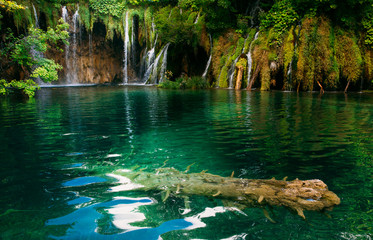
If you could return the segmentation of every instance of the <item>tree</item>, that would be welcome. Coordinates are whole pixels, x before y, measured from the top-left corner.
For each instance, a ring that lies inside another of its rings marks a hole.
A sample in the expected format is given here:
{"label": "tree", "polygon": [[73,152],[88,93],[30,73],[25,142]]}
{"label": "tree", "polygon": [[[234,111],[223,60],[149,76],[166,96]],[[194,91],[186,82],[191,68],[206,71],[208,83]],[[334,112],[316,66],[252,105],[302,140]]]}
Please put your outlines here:
{"label": "tree", "polygon": [[[9,67],[15,64],[18,65],[27,76],[28,78],[9,81],[2,79],[0,81],[0,94],[8,94],[13,89],[20,89],[31,98],[33,96],[38,86],[33,79],[39,78],[46,82],[58,80],[58,70],[62,70],[62,66],[58,64],[53,60],[45,58],[43,54],[39,53],[44,53],[53,46],[58,48],[58,44],[62,42],[68,44],[66,40],[70,36],[66,30],[70,26],[61,19],[55,28],[50,28],[46,31],[29,26],[28,31],[28,35],[23,37],[23,35],[15,37],[13,32],[9,31],[5,40],[5,46],[1,50],[1,56],[8,62],[7,66]],[[0,0],[0,6],[7,11],[13,11],[17,9],[24,9],[24,7],[13,2]],[[40,54],[35,54],[36,51]]]}

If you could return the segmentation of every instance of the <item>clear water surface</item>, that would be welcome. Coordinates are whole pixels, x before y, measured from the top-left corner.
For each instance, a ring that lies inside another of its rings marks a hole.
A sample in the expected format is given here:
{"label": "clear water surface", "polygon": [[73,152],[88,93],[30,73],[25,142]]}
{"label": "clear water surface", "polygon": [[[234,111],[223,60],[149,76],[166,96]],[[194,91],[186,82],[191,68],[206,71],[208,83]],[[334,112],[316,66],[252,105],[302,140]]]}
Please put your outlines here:
{"label": "clear water surface", "polygon": [[[253,92],[226,90],[187,91],[163,90],[152,87],[100,87],[43,89],[38,92],[35,100],[27,101],[11,98],[0,98],[0,239],[239,239],[371,239],[373,230],[373,94],[354,94],[328,93],[321,96],[317,93]],[[166,161],[166,166],[182,170],[192,163],[191,172],[207,171],[214,174],[229,176],[233,170],[236,177],[255,178],[321,179],[341,198],[341,204],[330,213],[331,218],[316,212],[305,212],[306,221],[283,208],[275,208],[273,214],[276,224],[271,223],[263,214],[261,209],[249,208],[241,212],[227,210],[219,199],[194,196],[189,198],[191,211],[183,215],[184,199],[171,196],[164,203],[160,192],[124,191],[114,191],[118,180],[109,175],[118,169],[144,168],[151,173]]]}

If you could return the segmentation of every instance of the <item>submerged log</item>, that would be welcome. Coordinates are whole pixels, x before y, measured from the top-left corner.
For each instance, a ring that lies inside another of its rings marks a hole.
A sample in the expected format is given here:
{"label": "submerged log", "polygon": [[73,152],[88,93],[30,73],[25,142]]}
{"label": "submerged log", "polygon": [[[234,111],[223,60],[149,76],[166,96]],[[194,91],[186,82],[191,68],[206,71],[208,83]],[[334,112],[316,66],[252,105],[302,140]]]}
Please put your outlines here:
{"label": "submerged log", "polygon": [[320,180],[295,180],[291,181],[271,179],[270,180],[254,179],[245,179],[229,177],[224,177],[203,172],[199,173],[189,173],[181,172],[173,168],[159,168],[156,173],[145,172],[123,171],[120,170],[115,173],[129,179],[128,184],[135,184],[137,189],[141,189],[146,191],[153,190],[165,191],[167,198],[171,195],[178,196],[186,196],[197,195],[221,199],[235,206],[239,206],[240,208],[251,207],[282,206],[291,209],[303,218],[305,218],[303,210],[316,211],[332,210],[332,208],[340,203],[339,197],[334,193],[328,190],[327,184]]}

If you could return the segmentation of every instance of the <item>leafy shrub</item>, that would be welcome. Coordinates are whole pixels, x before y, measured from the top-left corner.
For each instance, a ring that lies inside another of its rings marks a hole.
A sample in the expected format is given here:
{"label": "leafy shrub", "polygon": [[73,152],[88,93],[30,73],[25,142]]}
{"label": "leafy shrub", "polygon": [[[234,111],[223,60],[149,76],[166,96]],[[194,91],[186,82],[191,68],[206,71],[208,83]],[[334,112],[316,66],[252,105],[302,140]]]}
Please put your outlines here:
{"label": "leafy shrub", "polygon": [[294,9],[292,5],[290,0],[284,0],[282,1],[277,1],[267,13],[261,16],[261,28],[266,29],[272,27],[274,31],[273,42],[279,44],[282,42],[282,37],[286,30],[290,28],[298,19],[298,15]]}
{"label": "leafy shrub", "polygon": [[169,89],[180,89],[180,83],[181,82],[177,81],[166,80],[164,81],[160,83],[159,83],[158,87],[160,88]]}
{"label": "leafy shrub", "polygon": [[185,88],[188,89],[205,89],[209,87],[208,83],[207,83],[206,79],[203,78],[198,76],[194,76],[186,80],[185,84]]}
{"label": "leafy shrub", "polygon": [[178,78],[174,81],[166,80],[159,84],[158,86],[159,88],[172,89],[205,89],[209,87],[207,80],[203,78],[198,76],[193,76],[195,77],[187,78]]}

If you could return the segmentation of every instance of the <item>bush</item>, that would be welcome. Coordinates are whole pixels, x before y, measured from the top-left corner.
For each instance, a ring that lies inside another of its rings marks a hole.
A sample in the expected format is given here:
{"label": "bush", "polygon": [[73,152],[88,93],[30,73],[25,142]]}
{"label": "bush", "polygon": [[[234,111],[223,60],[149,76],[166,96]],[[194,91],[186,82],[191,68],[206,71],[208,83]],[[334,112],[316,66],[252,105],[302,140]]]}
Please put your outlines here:
{"label": "bush", "polygon": [[158,87],[160,88],[169,89],[180,89],[180,82],[176,81],[166,80],[164,81],[160,83],[159,83]]}
{"label": "bush", "polygon": [[209,88],[209,86],[207,80],[203,78],[198,76],[193,76],[195,77],[187,78],[178,78],[174,81],[166,80],[159,84],[158,86],[159,88],[172,89],[204,89]]}
{"label": "bush", "polygon": [[209,87],[207,82],[206,79],[202,78],[203,77],[194,76],[194,77],[187,79],[185,84],[185,88],[188,89],[205,89]]}

